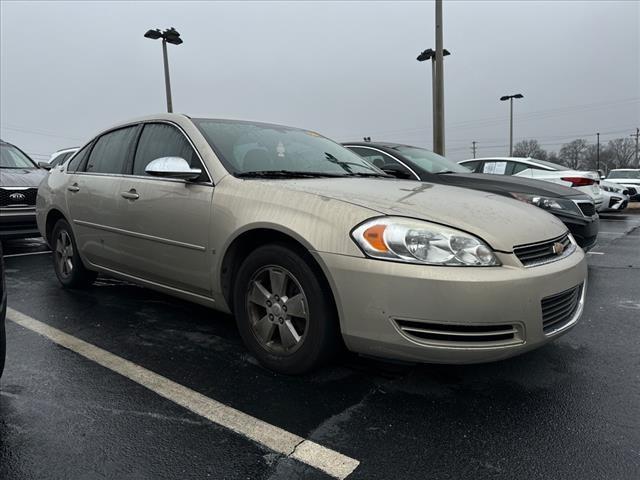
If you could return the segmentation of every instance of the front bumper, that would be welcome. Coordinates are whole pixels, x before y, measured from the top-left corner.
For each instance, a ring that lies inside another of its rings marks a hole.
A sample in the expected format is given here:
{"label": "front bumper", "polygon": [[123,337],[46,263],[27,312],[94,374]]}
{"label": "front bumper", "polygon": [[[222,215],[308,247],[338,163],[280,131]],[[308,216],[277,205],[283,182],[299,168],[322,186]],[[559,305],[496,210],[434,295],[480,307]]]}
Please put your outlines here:
{"label": "front bumper", "polygon": [[599,218],[597,214],[590,217],[577,217],[573,216],[559,215],[554,213],[554,215],[564,223],[574,237],[579,246],[586,251],[590,250],[596,244],[599,227]]}
{"label": "front bumper", "polygon": [[22,208],[0,208],[0,238],[4,239],[40,237],[36,221],[35,207],[26,207]]}
{"label": "front bumper", "polygon": [[[586,288],[587,268],[584,251],[577,249],[574,253],[559,261],[536,267],[523,268],[513,254],[498,254],[504,266],[498,267],[437,267],[414,265],[317,252],[316,256],[328,273],[340,315],[342,334],[348,349],[362,354],[408,361],[455,364],[478,363],[504,359],[536,348],[552,340],[572,327],[581,316]],[[543,331],[542,300],[582,285],[579,300],[570,318],[552,331]],[[422,324],[428,332],[434,328],[454,332],[466,331],[471,342],[460,342],[458,337],[443,341],[422,340],[408,335],[401,325],[416,326]],[[493,329],[503,333],[509,327],[513,332],[511,340],[483,334]],[[474,336],[484,335],[480,341],[474,341]]]}

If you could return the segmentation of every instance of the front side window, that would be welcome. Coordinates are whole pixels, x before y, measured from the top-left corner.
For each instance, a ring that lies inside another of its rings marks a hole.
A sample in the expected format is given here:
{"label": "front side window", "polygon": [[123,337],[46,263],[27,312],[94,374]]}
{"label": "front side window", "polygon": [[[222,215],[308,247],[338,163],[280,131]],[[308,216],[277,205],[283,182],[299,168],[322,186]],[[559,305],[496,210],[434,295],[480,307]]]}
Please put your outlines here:
{"label": "front side window", "polygon": [[463,166],[467,168],[472,172],[477,172],[478,165],[482,162],[478,161],[470,161],[464,163]]}
{"label": "front side window", "polygon": [[0,168],[15,169],[35,169],[39,167],[25,154],[13,145],[5,144],[0,144]]}
{"label": "front side window", "polygon": [[400,145],[391,148],[398,151],[405,157],[422,169],[432,174],[445,173],[469,173],[472,171],[440,155],[428,150],[420,148]]}
{"label": "front side window", "polygon": [[132,144],[136,137],[137,127],[127,127],[110,132],[100,137],[95,143],[86,166],[86,172],[95,173],[118,174],[123,173],[124,166],[131,153]]}
{"label": "front side window", "polygon": [[378,151],[367,148],[353,147],[349,147],[349,149],[365,159],[377,167],[381,168],[385,165],[390,165],[388,164],[396,165],[400,165],[394,158],[389,155]]}
{"label": "front side window", "polygon": [[158,123],[159,124],[145,124],[137,146],[133,168],[133,175],[137,175],[142,176],[147,175],[145,169],[150,162],[159,158],[166,157],[177,157],[182,158],[187,161],[192,168],[200,168],[203,172],[203,181],[207,180],[204,170],[195,151],[182,133],[175,127],[171,125]]}
{"label": "front side window", "polygon": [[54,167],[65,162],[73,153],[74,152],[66,152],[56,156],[54,159],[49,162],[52,167]]}
{"label": "front side window", "polygon": [[271,172],[338,176],[361,175],[369,175],[384,176],[384,173],[350,150],[314,132],[300,129],[275,125],[236,121],[207,119],[193,119],[194,123],[217,154],[227,169],[236,175]]}

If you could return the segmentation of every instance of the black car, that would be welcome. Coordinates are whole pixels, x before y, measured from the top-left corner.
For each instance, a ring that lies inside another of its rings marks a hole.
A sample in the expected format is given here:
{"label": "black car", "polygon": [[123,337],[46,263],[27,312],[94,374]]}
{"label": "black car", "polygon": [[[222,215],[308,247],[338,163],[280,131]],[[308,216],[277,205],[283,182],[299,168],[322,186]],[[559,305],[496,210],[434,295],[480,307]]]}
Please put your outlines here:
{"label": "black car", "polygon": [[6,351],[5,322],[7,297],[6,296],[6,289],[4,271],[2,244],[0,242],[0,376],[1,378],[4,368]]}
{"label": "black car", "polygon": [[342,144],[366,159],[371,163],[397,178],[411,179],[485,191],[517,199],[535,205],[548,211],[563,221],[581,247],[587,251],[596,244],[599,224],[599,219],[592,198],[578,190],[549,182],[523,178],[498,176],[489,174],[473,173],[468,169],[426,149],[402,144],[374,142],[350,142]]}
{"label": "black car", "polygon": [[38,186],[47,173],[45,169],[41,168],[24,152],[14,145],[0,140],[0,239],[40,237],[36,222],[35,206]]}

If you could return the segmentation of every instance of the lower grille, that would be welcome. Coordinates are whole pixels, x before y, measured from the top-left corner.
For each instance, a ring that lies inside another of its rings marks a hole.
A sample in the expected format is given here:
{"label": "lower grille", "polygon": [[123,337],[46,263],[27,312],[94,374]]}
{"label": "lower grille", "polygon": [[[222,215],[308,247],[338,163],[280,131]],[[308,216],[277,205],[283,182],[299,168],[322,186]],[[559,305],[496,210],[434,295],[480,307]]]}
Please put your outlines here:
{"label": "lower grille", "polygon": [[541,301],[543,325],[543,331],[548,334],[561,328],[571,321],[580,303],[583,286],[582,284],[568,290],[545,298]]}
{"label": "lower grille", "polygon": [[578,203],[578,206],[582,212],[584,216],[590,217],[594,215],[595,215],[596,211],[595,205],[594,204],[589,202],[590,203]]}
{"label": "lower grille", "polygon": [[523,339],[521,327],[511,324],[477,325],[443,324],[439,323],[415,321],[411,320],[396,319],[395,323],[400,332],[415,341],[425,344],[456,347],[479,347],[515,344],[522,343]]}
{"label": "lower grille", "polygon": [[0,188],[0,207],[27,206],[33,206],[36,204],[37,188],[15,189],[8,187]]}
{"label": "lower grille", "polygon": [[561,237],[543,242],[532,244],[517,246],[514,249],[514,253],[525,267],[530,267],[552,262],[570,254],[575,248],[567,233]]}

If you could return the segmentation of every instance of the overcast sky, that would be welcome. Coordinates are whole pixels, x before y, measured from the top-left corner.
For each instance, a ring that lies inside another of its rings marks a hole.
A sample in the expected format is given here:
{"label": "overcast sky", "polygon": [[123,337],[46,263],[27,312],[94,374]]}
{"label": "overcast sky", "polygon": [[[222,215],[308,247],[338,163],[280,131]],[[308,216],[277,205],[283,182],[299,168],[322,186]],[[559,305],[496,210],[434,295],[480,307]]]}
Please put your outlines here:
{"label": "overcast sky", "polygon": [[[364,136],[431,147],[431,66],[414,59],[421,50],[434,46],[434,2],[126,2],[68,1],[22,2],[2,0],[1,7],[0,135],[41,159],[60,148],[81,144],[101,129],[131,117],[164,111],[166,107],[160,42],[142,37],[148,28],[173,26],[181,32],[184,44],[168,47],[175,112],[274,122],[313,129],[339,141],[359,139]],[[445,59],[446,155],[455,160],[471,157],[471,141],[477,141],[479,156],[508,153],[508,103],[497,100],[502,94],[523,93],[525,98],[515,104],[515,139],[538,138],[546,149],[557,150],[562,143],[579,136],[595,142],[595,132],[602,132],[602,140],[630,135],[640,123],[640,1],[523,1],[469,2],[444,0],[444,42],[452,54]]]}

